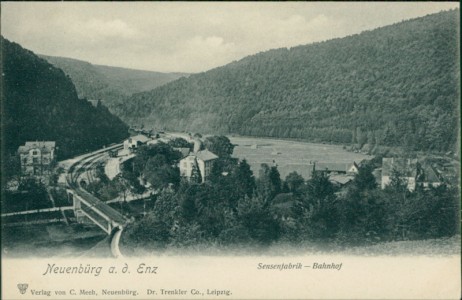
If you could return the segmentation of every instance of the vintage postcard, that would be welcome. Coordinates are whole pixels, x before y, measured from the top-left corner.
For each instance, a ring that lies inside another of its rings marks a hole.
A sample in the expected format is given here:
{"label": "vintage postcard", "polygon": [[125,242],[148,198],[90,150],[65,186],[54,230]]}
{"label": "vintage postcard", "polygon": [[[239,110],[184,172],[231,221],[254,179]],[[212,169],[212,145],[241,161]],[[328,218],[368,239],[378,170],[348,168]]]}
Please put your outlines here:
{"label": "vintage postcard", "polygon": [[456,2],[2,2],[1,12],[1,298],[11,300],[74,299],[461,299],[460,176],[460,3]]}

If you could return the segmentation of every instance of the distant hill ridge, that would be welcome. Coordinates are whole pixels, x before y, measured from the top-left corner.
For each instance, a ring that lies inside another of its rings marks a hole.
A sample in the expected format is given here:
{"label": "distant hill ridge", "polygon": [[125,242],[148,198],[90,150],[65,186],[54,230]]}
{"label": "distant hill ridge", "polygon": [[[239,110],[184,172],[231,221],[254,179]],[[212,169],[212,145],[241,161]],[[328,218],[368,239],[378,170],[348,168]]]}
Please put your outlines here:
{"label": "distant hill ridge", "polygon": [[130,124],[206,133],[235,133],[244,135],[302,139],[320,142],[368,144],[372,147],[376,145],[405,146],[411,150],[452,150],[455,146],[458,126],[459,76],[459,9],[422,17],[343,38],[286,49],[277,49],[257,54],[212,70],[168,83],[151,91],[139,93],[113,108],[115,113]]}
{"label": "distant hill ridge", "polygon": [[184,76],[189,76],[185,73],[166,73],[109,66],[93,64],[88,62],[71,58],[39,55],[55,66],[63,70],[72,80],[80,97],[92,99],[101,99],[109,108],[114,103],[119,102],[123,102],[126,97],[138,92],[148,91]]}
{"label": "distant hill ridge", "polygon": [[61,159],[100,148],[105,145],[120,141],[128,136],[128,126],[117,117],[111,114],[106,107],[100,104],[95,107],[88,101],[79,98],[73,83],[62,70],[55,67],[32,52],[23,48],[19,45],[1,37],[2,69],[2,148],[5,154],[15,153],[20,145],[27,141],[56,141],[58,158]]}

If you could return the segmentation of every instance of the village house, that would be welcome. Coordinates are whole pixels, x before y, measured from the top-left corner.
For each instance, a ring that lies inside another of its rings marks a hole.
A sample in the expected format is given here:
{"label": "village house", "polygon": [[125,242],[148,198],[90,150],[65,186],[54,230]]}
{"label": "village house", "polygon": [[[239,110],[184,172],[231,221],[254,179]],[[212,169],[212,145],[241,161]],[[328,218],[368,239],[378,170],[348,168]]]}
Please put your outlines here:
{"label": "village house", "polygon": [[53,141],[36,141],[34,142],[30,141],[25,143],[25,145],[19,147],[18,152],[20,159],[21,167],[21,171],[23,175],[29,175],[38,176],[49,175],[51,172],[52,166],[55,161],[55,155],[56,143]]}
{"label": "village house", "polygon": [[188,181],[191,177],[194,165],[196,165],[199,171],[201,178],[202,183],[206,181],[210,174],[212,169],[213,161],[219,157],[211,152],[207,150],[202,150],[197,152],[189,154],[189,155],[181,160],[179,165],[180,171],[180,175],[188,179]]}
{"label": "village house", "polygon": [[435,188],[441,185],[442,183],[438,175],[438,173],[431,165],[425,164],[421,169],[418,176],[417,181],[417,185],[419,185],[426,189],[433,187]]}
{"label": "village house", "polygon": [[395,158],[382,158],[382,164],[381,187],[383,189],[390,184],[393,172],[397,172],[400,176],[398,177],[405,182],[409,191],[414,191],[416,187],[417,170],[417,166],[418,162],[417,159]]}
{"label": "village house", "polygon": [[359,166],[354,162],[352,163],[317,163],[313,165],[313,170],[316,172],[320,172],[332,175],[338,175],[342,174],[349,175],[353,175],[358,173]]}
{"label": "village house", "polygon": [[124,144],[124,148],[123,151],[126,152],[135,152],[138,147],[146,143],[151,140],[150,138],[144,135],[140,134],[135,136],[130,137],[124,141],[123,146]]}
{"label": "village house", "polygon": [[382,189],[389,185],[391,180],[391,177],[394,171],[398,172],[401,176],[399,178],[406,182],[409,191],[414,191],[418,185],[419,186],[425,189],[432,187],[439,187],[442,183],[437,172],[432,166],[425,162],[421,163],[416,159],[394,158],[382,158],[382,168],[381,185]]}
{"label": "village house", "polygon": [[215,160],[219,157],[208,150],[201,150],[201,144],[200,140],[196,140],[194,146],[194,150],[185,157],[179,161],[180,174],[181,176],[190,180],[193,173],[194,166],[196,166],[199,171],[202,183],[206,181],[209,176],[210,175],[214,160]]}

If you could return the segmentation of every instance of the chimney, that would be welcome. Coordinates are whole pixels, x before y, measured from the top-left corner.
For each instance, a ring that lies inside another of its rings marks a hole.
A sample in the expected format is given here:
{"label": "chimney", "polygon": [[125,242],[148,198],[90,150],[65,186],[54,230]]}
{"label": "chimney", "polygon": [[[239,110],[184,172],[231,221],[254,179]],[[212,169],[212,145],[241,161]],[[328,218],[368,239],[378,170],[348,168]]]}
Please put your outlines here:
{"label": "chimney", "polygon": [[201,139],[196,138],[194,141],[194,150],[193,148],[194,153],[196,153],[200,151],[202,143],[200,140]]}

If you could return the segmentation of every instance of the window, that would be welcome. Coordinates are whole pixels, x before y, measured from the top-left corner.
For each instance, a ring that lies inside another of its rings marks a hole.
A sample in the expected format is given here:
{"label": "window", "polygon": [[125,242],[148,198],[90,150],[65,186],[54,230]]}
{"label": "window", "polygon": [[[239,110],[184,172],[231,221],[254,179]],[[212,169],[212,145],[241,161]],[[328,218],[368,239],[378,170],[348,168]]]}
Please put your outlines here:
{"label": "window", "polygon": [[32,155],[38,155],[38,151],[37,150],[33,150],[35,151],[32,151]]}
{"label": "window", "polygon": [[35,157],[33,159],[33,163],[35,164],[39,163],[39,159]]}

